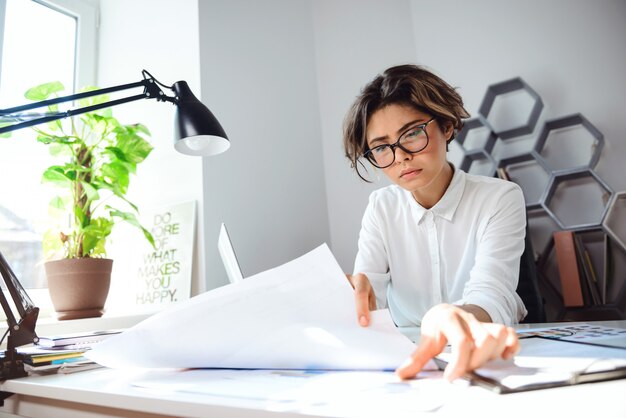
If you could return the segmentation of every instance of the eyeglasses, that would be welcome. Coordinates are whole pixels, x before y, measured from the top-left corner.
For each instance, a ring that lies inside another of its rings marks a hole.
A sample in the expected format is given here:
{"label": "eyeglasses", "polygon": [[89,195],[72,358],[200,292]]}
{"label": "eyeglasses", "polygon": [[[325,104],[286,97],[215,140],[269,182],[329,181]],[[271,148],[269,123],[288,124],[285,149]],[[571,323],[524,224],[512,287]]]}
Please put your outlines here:
{"label": "eyeglasses", "polygon": [[395,160],[395,152],[396,148],[401,148],[405,153],[415,154],[420,152],[427,147],[429,140],[426,130],[427,125],[436,119],[434,117],[424,123],[412,127],[400,135],[399,139],[395,143],[380,145],[366,151],[363,156],[377,168],[386,168],[392,165]]}

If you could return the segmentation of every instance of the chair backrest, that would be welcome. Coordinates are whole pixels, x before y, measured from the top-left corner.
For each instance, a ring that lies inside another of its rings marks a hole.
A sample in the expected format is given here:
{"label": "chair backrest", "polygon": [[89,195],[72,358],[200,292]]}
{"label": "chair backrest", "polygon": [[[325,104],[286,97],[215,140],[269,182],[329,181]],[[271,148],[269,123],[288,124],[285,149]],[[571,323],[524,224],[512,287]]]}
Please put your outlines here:
{"label": "chair backrest", "polygon": [[516,291],[522,300],[528,312],[522,323],[539,323],[546,322],[546,315],[544,305],[544,301],[539,291],[538,280],[532,245],[530,238],[528,227],[526,228],[525,248],[520,260],[519,282]]}

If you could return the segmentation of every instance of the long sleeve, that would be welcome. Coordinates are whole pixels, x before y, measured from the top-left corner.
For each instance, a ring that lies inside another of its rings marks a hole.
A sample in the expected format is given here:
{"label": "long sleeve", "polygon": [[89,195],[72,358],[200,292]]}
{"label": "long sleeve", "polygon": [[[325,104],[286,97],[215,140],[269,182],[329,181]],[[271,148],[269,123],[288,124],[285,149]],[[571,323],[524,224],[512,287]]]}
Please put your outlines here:
{"label": "long sleeve", "polygon": [[477,237],[477,246],[474,266],[470,272],[470,278],[464,288],[462,299],[453,303],[458,304],[475,304],[484,309],[491,317],[492,321],[509,325],[515,324],[525,316],[526,311],[516,291],[518,280],[520,257],[524,249],[525,228],[526,224],[525,205],[522,193],[518,186],[511,183],[509,189],[500,198],[489,217],[481,235]]}
{"label": "long sleeve", "polygon": [[364,214],[358,244],[358,251],[355,262],[354,273],[364,273],[368,278],[374,290],[378,309],[387,307],[387,288],[390,281],[390,277],[387,252],[380,223],[380,218],[376,212],[376,193],[370,195],[369,203]]}

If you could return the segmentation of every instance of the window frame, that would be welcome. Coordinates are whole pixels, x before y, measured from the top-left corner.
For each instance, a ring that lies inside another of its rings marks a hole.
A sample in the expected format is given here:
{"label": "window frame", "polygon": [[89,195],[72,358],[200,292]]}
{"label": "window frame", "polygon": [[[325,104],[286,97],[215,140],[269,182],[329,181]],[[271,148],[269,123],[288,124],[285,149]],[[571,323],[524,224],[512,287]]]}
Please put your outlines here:
{"label": "window frame", "polygon": [[[98,35],[100,14],[99,11],[99,0],[30,0],[57,11],[71,16],[77,19],[75,74],[76,74],[74,88],[76,90],[82,86],[95,85],[97,78],[98,56]],[[6,13],[6,0],[0,0],[0,69],[1,67],[2,53],[4,41],[4,29]]]}
{"label": "window frame", "polygon": [[[100,14],[99,9],[99,0],[30,0],[56,11],[76,18],[77,23],[76,30],[76,44],[74,68],[74,91],[78,91],[82,86],[96,85],[98,62],[98,35]],[[54,312],[47,288],[26,289],[32,300],[41,310],[40,317],[50,316]],[[0,0],[0,68],[2,68],[2,55],[4,43],[4,36],[6,12],[6,0]],[[0,320],[5,318],[4,312],[0,312]],[[11,301],[10,295],[5,292],[6,299]],[[18,106],[25,103],[16,103],[13,105]]]}

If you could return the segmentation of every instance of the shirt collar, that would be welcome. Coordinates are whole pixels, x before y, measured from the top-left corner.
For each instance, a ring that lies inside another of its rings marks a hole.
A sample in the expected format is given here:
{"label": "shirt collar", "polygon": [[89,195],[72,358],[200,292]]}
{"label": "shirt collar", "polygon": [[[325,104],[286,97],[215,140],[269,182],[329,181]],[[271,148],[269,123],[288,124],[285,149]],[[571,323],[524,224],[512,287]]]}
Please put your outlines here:
{"label": "shirt collar", "polygon": [[435,215],[445,219],[451,221],[458,206],[461,200],[465,186],[466,178],[464,172],[458,169],[453,166],[454,173],[449,185],[441,199],[430,209],[426,209],[417,202],[413,197],[410,191],[406,191],[409,195],[412,206],[416,212],[419,223],[423,219],[424,215],[429,211]]}

